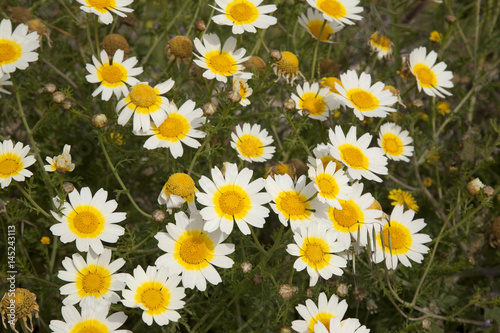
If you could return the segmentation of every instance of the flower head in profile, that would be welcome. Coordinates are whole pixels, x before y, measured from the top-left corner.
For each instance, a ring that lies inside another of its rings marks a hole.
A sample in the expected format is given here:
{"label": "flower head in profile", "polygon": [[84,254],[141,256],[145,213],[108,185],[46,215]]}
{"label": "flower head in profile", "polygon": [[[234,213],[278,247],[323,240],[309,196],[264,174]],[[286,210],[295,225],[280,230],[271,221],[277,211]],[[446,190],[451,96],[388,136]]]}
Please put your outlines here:
{"label": "flower head in profile", "polygon": [[131,331],[122,329],[116,330],[125,323],[127,316],[122,312],[116,312],[109,316],[108,315],[111,303],[103,299],[97,299],[93,297],[87,297],[80,303],[81,307],[81,315],[73,305],[64,305],[61,310],[64,321],[58,320],[51,320],[49,327],[55,333],[82,332],[90,332],[123,333],[132,333]]}
{"label": "flower head in profile", "polygon": [[253,74],[248,72],[243,72],[244,68],[243,63],[251,57],[244,57],[246,50],[242,48],[236,50],[236,39],[232,36],[227,39],[223,46],[222,45],[219,38],[216,34],[207,34],[203,36],[203,42],[197,38],[193,41],[195,46],[200,55],[194,53],[197,58],[193,61],[200,67],[206,69],[202,76],[210,80],[216,78],[214,79],[226,83],[228,76],[238,75],[241,79],[250,79]]}
{"label": "flower head in profile", "polygon": [[24,70],[29,66],[29,62],[33,62],[38,60],[38,53],[34,51],[40,46],[37,32],[32,32],[28,34],[28,26],[24,24],[19,24],[13,32],[11,20],[3,19],[0,23],[0,77],[13,72],[17,69]]}
{"label": "flower head in profile", "polygon": [[[311,8],[308,8],[306,16],[303,12],[298,20],[300,25],[302,25],[315,40],[319,39],[323,42],[329,42],[330,38],[336,33],[343,29],[344,25],[339,23],[336,21],[327,21],[324,26],[323,25],[325,21],[323,14],[320,12]],[[320,38],[320,31],[322,36]],[[321,33],[322,26],[323,30]]]}
{"label": "flower head in profile", "polygon": [[430,33],[429,40],[434,41],[432,42],[440,43],[442,39],[442,34],[439,32],[435,30]]}
{"label": "flower head in profile", "polygon": [[334,207],[341,209],[341,206],[337,199],[347,200],[352,190],[348,183],[349,179],[342,169],[336,170],[336,163],[328,163],[325,168],[321,159],[316,159],[316,163],[315,166],[309,167],[308,173],[309,177],[313,182],[318,192],[317,197],[320,201]]}
{"label": "flower head in profile", "polygon": [[299,112],[302,115],[303,110],[308,110],[310,118],[322,121],[328,118],[330,111],[332,111],[340,106],[340,102],[330,92],[328,88],[320,88],[318,83],[309,84],[309,82],[305,82],[303,86],[297,85],[297,95],[293,93],[291,97],[294,101]]}
{"label": "flower head in profile", "polygon": [[135,308],[139,307],[143,311],[142,318],[147,325],[151,326],[154,320],[159,326],[168,325],[170,321],[176,322],[180,319],[180,315],[176,310],[183,308],[185,303],[182,299],[185,295],[184,288],[177,286],[181,280],[181,275],[169,274],[168,268],[162,267],[148,266],[146,272],[141,266],[137,266],[133,271],[133,275],[127,274],[124,279],[129,289],[123,289],[122,294],[123,298],[122,302],[126,307]]}
{"label": "flower head in profile", "polygon": [[274,146],[270,146],[273,142],[272,137],[268,135],[267,130],[261,128],[259,124],[250,125],[249,123],[244,123],[243,126],[237,125],[235,129],[235,133],[231,133],[231,147],[235,149],[238,153],[238,157],[243,160],[250,162],[264,162],[272,158],[276,148]]}
{"label": "flower head in profile", "polygon": [[161,96],[169,91],[173,86],[175,82],[170,79],[152,87],[146,82],[141,82],[132,86],[126,97],[117,103],[116,110],[119,114],[117,123],[124,126],[133,115],[133,132],[149,132],[151,125],[151,118],[156,126],[160,126],[169,107],[169,100],[165,97]]}
{"label": "flower head in profile", "polygon": [[253,91],[253,89],[249,87],[246,79],[242,79],[240,76],[236,75],[234,76],[233,77],[233,83],[231,89],[236,92],[238,92],[241,97],[239,104],[243,106],[247,106],[251,104],[250,100],[247,98],[252,95]]}
{"label": "flower head in profile", "polygon": [[263,29],[267,29],[268,27],[277,23],[277,19],[274,17],[269,15],[265,15],[273,12],[278,8],[274,5],[269,5],[259,6],[263,0],[215,0],[218,7],[211,6],[221,14],[213,16],[212,20],[217,24],[232,26],[232,34],[243,34],[245,31],[253,33],[257,32],[256,28]]}
{"label": "flower head in profile", "polygon": [[299,61],[296,55],[291,52],[287,51],[283,51],[279,53],[281,54],[281,59],[278,60],[272,63],[274,73],[278,76],[278,80],[284,77],[287,83],[293,84],[296,79],[300,77],[303,79],[305,79],[303,75],[299,69]]}
{"label": "flower head in profile", "polygon": [[228,235],[223,233],[218,229],[212,232],[206,232],[203,228],[204,222],[201,216],[196,212],[189,218],[184,212],[175,213],[176,224],[170,223],[167,226],[167,233],[161,232],[157,233],[155,237],[159,242],[158,247],[167,253],[162,255],[156,260],[155,265],[159,267],[164,266],[169,268],[169,272],[173,274],[180,274],[182,277],[182,285],[186,288],[192,289],[196,288],[201,291],[205,291],[207,282],[216,285],[223,281],[214,266],[225,268],[231,268],[235,261],[226,256],[234,252],[234,244],[221,243],[226,239]]}
{"label": "flower head in profile", "polygon": [[[13,82],[8,79],[12,78],[10,76],[10,74],[4,74],[2,75],[4,76],[0,75],[0,93],[2,93],[10,95],[12,93],[2,87],[8,86],[12,86],[13,84]],[[1,99],[1,94],[0,97]]]}
{"label": "flower head in profile", "polygon": [[335,21],[340,24],[345,25],[351,25],[355,24],[352,20],[360,20],[363,18],[357,14],[363,11],[363,7],[357,6],[361,0],[307,0],[308,4],[314,8],[320,10],[323,14],[324,19],[328,21]]}
{"label": "flower head in profile", "polygon": [[443,88],[451,88],[454,86],[452,82],[453,74],[451,71],[445,71],[447,65],[443,62],[436,64],[435,63],[437,59],[437,52],[431,51],[428,55],[425,47],[419,47],[411,52],[409,58],[409,62],[411,73],[416,77],[418,89],[419,91],[423,90],[428,96],[437,96],[443,98],[447,95],[451,96],[452,94]]}
{"label": "flower head in profile", "polygon": [[[120,236],[124,234],[124,228],[116,224],[126,219],[126,213],[114,212],[119,204],[114,200],[107,201],[108,192],[101,188],[93,196],[89,188],[84,186],[79,193],[76,189],[68,194],[69,202],[64,201],[60,213],[52,211],[51,212],[54,217],[59,223],[54,224],[50,229],[54,235],[59,236],[62,243],[67,243],[75,241],[78,251],[83,252],[87,252],[91,247],[96,254],[102,254],[104,250],[102,242],[115,243]],[[55,207],[59,207],[59,198],[54,198]]]}
{"label": "flower head in profile", "polygon": [[75,164],[71,162],[72,158],[70,154],[71,145],[65,145],[63,149],[63,154],[59,155],[52,158],[50,157],[46,157],[46,161],[50,164],[44,166],[45,170],[49,172],[53,172],[56,171],[60,173],[64,173],[73,171],[75,167]]}
{"label": "flower head in profile", "polygon": [[87,254],[87,262],[79,253],[73,254],[72,258],[67,257],[61,262],[65,270],[59,271],[58,276],[61,280],[71,282],[59,288],[61,295],[68,295],[63,301],[63,305],[72,305],[80,302],[87,297],[94,297],[97,299],[104,299],[112,303],[116,303],[121,299],[114,291],[121,291],[125,284],[120,279],[121,274],[115,274],[125,263],[124,259],[120,258],[110,263],[111,257],[111,249],[104,249],[102,253],[98,255],[90,248]]}
{"label": "flower head in profile", "polygon": [[392,48],[393,44],[389,38],[377,32],[376,32],[371,35],[371,36],[369,40],[369,44],[373,52],[377,52],[377,57],[378,59],[389,58],[392,54]]}
{"label": "flower head in profile", "polygon": [[92,56],[93,64],[87,64],[86,69],[90,74],[86,76],[87,81],[91,83],[100,83],[100,86],[93,92],[92,96],[94,97],[102,93],[102,100],[106,101],[110,99],[113,93],[115,94],[116,98],[120,98],[122,95],[126,96],[129,92],[127,85],[133,86],[140,82],[134,77],[142,73],[143,71],[142,67],[134,68],[138,61],[134,56],[125,60],[124,59],[124,51],[120,49],[116,50],[112,59],[110,59],[105,49],[103,49],[100,54],[100,61],[94,56]]}
{"label": "flower head in profile", "polygon": [[85,12],[90,13],[97,15],[100,23],[106,24],[111,24],[113,21],[113,17],[110,12],[114,13],[121,17],[126,17],[126,13],[133,12],[133,9],[125,7],[131,4],[134,0],[76,0],[81,4],[80,9]]}
{"label": "flower head in profile", "polygon": [[390,204],[394,206],[398,205],[402,205],[414,211],[414,212],[418,212],[419,208],[418,204],[417,204],[415,199],[412,194],[406,191],[402,191],[401,189],[392,189],[388,195],[388,199],[393,200]]}
{"label": "flower head in profile", "polygon": [[373,259],[377,264],[385,259],[387,268],[390,269],[396,269],[399,261],[406,267],[411,267],[411,263],[409,259],[417,263],[421,263],[423,259],[423,255],[429,251],[429,248],[423,244],[430,242],[431,238],[426,234],[417,233],[427,225],[423,219],[419,219],[413,220],[415,213],[412,209],[404,212],[402,205],[396,205],[391,214],[389,221],[383,219],[381,226],[377,227],[376,246]]}
{"label": "flower head in profile", "polygon": [[409,135],[408,131],[404,130],[399,126],[394,123],[386,123],[381,126],[379,132],[378,144],[382,149],[388,158],[397,161],[402,161],[409,162],[409,157],[413,155],[414,148],[411,144],[413,141]]}
{"label": "flower head in profile", "polygon": [[259,228],[264,227],[265,219],[269,214],[269,209],[263,206],[271,200],[267,193],[260,192],[265,183],[264,179],[259,178],[250,183],[253,173],[252,169],[244,168],[239,173],[236,164],[228,163],[225,167],[225,175],[216,166],[211,170],[212,180],[205,176],[202,176],[199,183],[204,192],[197,192],[196,197],[198,202],[206,207],[199,211],[205,221],[204,230],[208,232],[213,232],[219,228],[224,234],[231,234],[235,222],[243,234],[247,235],[251,233],[249,225]]}
{"label": "flower head in profile", "polygon": [[25,168],[29,167],[36,162],[35,157],[31,155],[27,156],[30,149],[30,145],[23,146],[22,142],[17,142],[14,147],[12,140],[5,140],[0,143],[0,180],[1,188],[9,186],[12,180],[19,182],[21,182],[33,175],[33,173]]}
{"label": "flower head in profile", "polygon": [[451,112],[450,105],[447,101],[440,101],[436,103],[437,112],[443,116],[450,113]]}
{"label": "flower head in profile", "polygon": [[197,191],[194,180],[187,174],[183,173],[176,173],[172,174],[164,185],[160,194],[158,197],[158,202],[160,205],[163,204],[167,206],[167,210],[170,214],[173,208],[179,208],[184,202],[188,202],[188,206],[192,209],[194,205],[195,193]]}

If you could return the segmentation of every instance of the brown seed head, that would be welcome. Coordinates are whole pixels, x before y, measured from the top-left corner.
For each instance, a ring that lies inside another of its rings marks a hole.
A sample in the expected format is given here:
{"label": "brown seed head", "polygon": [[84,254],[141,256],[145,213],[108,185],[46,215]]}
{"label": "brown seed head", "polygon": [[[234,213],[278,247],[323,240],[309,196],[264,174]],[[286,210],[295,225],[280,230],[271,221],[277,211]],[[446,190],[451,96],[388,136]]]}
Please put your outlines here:
{"label": "brown seed head", "polygon": [[119,16],[119,22],[130,26],[135,26],[137,21],[136,17],[133,12],[129,12],[131,13],[126,13],[126,16],[124,17]]}
{"label": "brown seed head", "polygon": [[171,54],[175,57],[182,60],[184,59],[188,59],[192,56],[193,50],[193,45],[192,41],[188,38],[184,36],[174,36],[168,43],[168,49]]}
{"label": "brown seed head", "polygon": [[339,69],[339,65],[332,59],[322,59],[320,63],[320,70],[321,74],[325,76],[328,75],[334,75],[334,76],[338,73]]}
{"label": "brown seed head", "polygon": [[261,76],[263,72],[264,72],[266,68],[266,64],[264,60],[261,57],[257,56],[251,56],[247,61],[243,63],[243,64],[247,70],[258,72]]}
{"label": "brown seed head", "polygon": [[[39,307],[36,301],[36,295],[28,290],[23,288],[15,288],[13,293],[9,291],[5,293],[0,303],[0,314],[2,317],[2,321],[5,327],[3,314],[12,314],[11,309],[13,304],[15,304],[12,321],[9,320],[10,328],[16,333],[15,325],[18,319],[22,319],[22,323],[31,333],[33,329],[32,315],[38,318]],[[31,327],[28,326],[27,321],[28,317],[31,322]],[[6,318],[10,319],[12,318],[8,317]]]}
{"label": "brown seed head", "polygon": [[32,14],[26,8],[22,7],[8,7],[8,10],[11,14],[11,19],[14,24],[26,23],[33,18]]}
{"label": "brown seed head", "polygon": [[116,51],[116,50],[120,49],[124,51],[124,57],[125,59],[129,57],[129,45],[126,39],[122,36],[118,34],[110,34],[106,36],[105,36],[101,43],[100,44],[101,49],[104,49],[107,53],[110,58],[112,58]]}
{"label": "brown seed head", "polygon": [[263,280],[262,276],[259,274],[255,274],[252,278],[253,283],[257,285],[258,285],[262,284]]}

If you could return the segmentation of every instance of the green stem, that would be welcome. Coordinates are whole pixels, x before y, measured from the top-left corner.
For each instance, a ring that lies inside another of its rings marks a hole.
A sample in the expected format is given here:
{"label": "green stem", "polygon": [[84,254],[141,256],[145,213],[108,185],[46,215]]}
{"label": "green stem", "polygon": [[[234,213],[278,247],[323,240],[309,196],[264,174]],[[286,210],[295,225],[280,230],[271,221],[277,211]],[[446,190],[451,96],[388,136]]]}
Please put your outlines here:
{"label": "green stem", "polygon": [[100,47],[99,42],[99,35],[98,31],[99,27],[98,18],[95,14],[94,17],[94,31],[96,47],[96,56],[99,56],[99,51]]}
{"label": "green stem", "polygon": [[58,236],[53,235],[55,236],[53,236],[52,245],[53,243],[51,254],[49,265],[49,274],[51,278],[53,274],[53,270],[55,263],[55,261],[57,253],[58,244],[59,244],[58,240]]}
{"label": "green stem", "polygon": [[35,207],[37,211],[44,215],[46,217],[50,219],[53,217],[48,213],[36,203],[29,193],[26,192],[21,186],[18,182],[13,182],[14,184],[27,200]]}
{"label": "green stem", "polygon": [[89,16],[94,14],[87,14],[86,28],[86,32],[88,43],[90,46],[92,54],[98,56],[98,55],[94,50],[94,46],[91,39],[91,36],[89,24]]}
{"label": "green stem", "polygon": [[317,56],[320,40],[324,29],[328,21],[324,20],[323,24],[320,30],[318,38],[317,38],[315,47],[312,61],[311,76],[311,81],[315,80],[314,79],[316,70],[315,70],[317,58]]}
{"label": "green stem", "polygon": [[286,112],[285,113],[286,117],[294,132],[294,133],[301,144],[306,151],[309,156],[312,156],[312,154],[310,150],[305,143],[300,135],[300,131],[298,131],[293,122],[288,111]]}
{"label": "green stem", "polygon": [[250,226],[249,226],[251,233],[253,239],[256,245],[261,252],[266,256],[267,254],[267,252],[263,247],[257,237],[252,227]]}
{"label": "green stem", "polygon": [[[262,33],[261,32],[259,29],[257,31],[259,38],[260,43],[259,46],[262,45],[268,54],[270,51],[265,42],[263,38],[265,34],[266,30]],[[258,51],[258,47],[256,51],[257,53]]]}

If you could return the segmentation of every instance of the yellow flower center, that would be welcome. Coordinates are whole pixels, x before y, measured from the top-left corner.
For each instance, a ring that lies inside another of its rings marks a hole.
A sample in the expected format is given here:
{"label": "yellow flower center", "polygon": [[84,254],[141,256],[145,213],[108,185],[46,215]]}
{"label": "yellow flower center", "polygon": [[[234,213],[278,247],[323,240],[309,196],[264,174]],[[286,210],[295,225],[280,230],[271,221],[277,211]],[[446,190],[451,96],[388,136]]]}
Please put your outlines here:
{"label": "yellow flower center", "polygon": [[361,151],[361,149],[350,144],[344,144],[339,146],[341,157],[344,162],[348,164],[348,166],[354,169],[361,169],[365,170],[368,169],[369,165],[368,157]]}
{"label": "yellow flower center", "polygon": [[409,193],[400,189],[395,189],[390,191],[388,198],[392,200],[394,200],[391,204],[394,206],[399,204],[400,205],[404,205],[408,207],[410,209],[415,211],[416,213],[419,209],[419,207],[416,202],[413,196]]}
{"label": "yellow flower center", "polygon": [[357,231],[358,227],[364,222],[364,217],[363,213],[359,207],[354,201],[350,200],[338,200],[343,208],[340,210],[336,208],[332,207],[329,208],[329,218],[333,223],[335,229],[342,232],[346,232]]}
{"label": "yellow flower center", "polygon": [[316,176],[315,181],[318,186],[320,194],[324,197],[329,198],[334,198],[338,195],[339,191],[339,187],[334,177],[333,177],[329,174],[323,173]]}
{"label": "yellow flower center", "polygon": [[352,104],[360,111],[368,111],[376,109],[379,105],[379,101],[373,94],[368,91],[358,88],[354,88],[347,91],[347,99],[351,101]]}
{"label": "yellow flower center", "polygon": [[107,8],[114,8],[116,7],[116,3],[115,0],[86,0],[86,1],[89,6],[94,8],[100,12],[103,13],[107,11]]}
{"label": "yellow flower center", "polygon": [[185,268],[189,270],[199,270],[209,265],[214,255],[214,246],[213,242],[204,231],[196,230],[190,230],[183,233],[176,242],[174,253],[174,259]]}
{"label": "yellow flower center", "polygon": [[107,66],[102,66],[100,72],[101,78],[103,79],[99,78],[106,86],[110,86],[112,87],[117,86],[122,84],[122,81],[124,77],[123,69],[119,67],[123,67],[122,66],[116,65],[109,65]]}
{"label": "yellow flower center", "polygon": [[82,269],[79,273],[76,279],[76,288],[78,289],[78,293],[80,297],[93,296],[98,297],[102,295],[107,293],[111,285],[111,277],[108,269],[102,266],[90,265]]}
{"label": "yellow flower center", "polygon": [[81,321],[76,324],[69,333],[108,333],[109,331],[108,326],[97,319],[88,319]]}
{"label": "yellow flower center", "polygon": [[[318,313],[315,317],[311,319],[309,324],[308,327],[308,333],[313,333],[314,331],[314,325],[320,322],[321,323],[326,327],[329,332],[330,324],[330,320],[336,317],[330,313],[324,312],[320,312],[322,313]],[[333,333],[335,332],[330,332]]]}
{"label": "yellow flower center", "polygon": [[94,238],[100,234],[104,229],[105,220],[100,211],[93,207],[88,205],[83,205],[74,208],[74,209],[68,216],[69,227],[71,231],[78,235],[78,237],[83,238]]}
{"label": "yellow flower center", "polygon": [[145,83],[141,83],[136,85],[132,87],[129,93],[129,97],[132,103],[139,107],[148,108],[155,105],[157,98],[157,94],[154,88]]}
{"label": "yellow flower center", "polygon": [[402,154],[403,152],[403,143],[400,138],[392,133],[387,133],[383,135],[382,142],[382,147],[385,153],[390,154],[388,155],[398,156]]}
{"label": "yellow flower center", "polygon": [[250,158],[254,158],[259,157],[263,154],[264,150],[263,144],[261,140],[257,137],[253,135],[247,135],[247,134],[240,137],[237,143],[237,147],[239,152],[245,157]]}
{"label": "yellow flower center", "polygon": [[416,64],[413,69],[417,78],[419,82],[422,87],[429,88],[433,87],[437,85],[437,79],[435,74],[427,65],[423,64]]}
{"label": "yellow flower center", "polygon": [[322,115],[326,107],[326,105],[322,96],[316,93],[311,92],[307,92],[302,95],[299,104],[300,109],[305,109],[309,110],[310,114],[313,115]]}
{"label": "yellow flower center", "polygon": [[173,194],[185,198],[195,193],[196,189],[195,187],[195,183],[192,178],[188,175],[184,173],[176,173],[171,175],[168,180],[164,186],[164,188],[168,194]]}
{"label": "yellow flower center", "polygon": [[186,137],[188,133],[190,128],[189,123],[186,118],[180,115],[175,113],[171,113],[168,117],[157,129],[157,131],[160,136],[162,140],[174,141],[178,141]]}
{"label": "yellow flower center", "polygon": [[382,248],[381,234],[383,234],[383,241],[384,245],[383,247],[386,252],[394,254],[402,254],[408,252],[411,246],[412,242],[412,238],[409,229],[405,226],[395,221],[391,221],[389,227],[389,224],[385,225],[383,229],[383,233],[378,233],[377,240]]}
{"label": "yellow flower center", "polygon": [[[318,39],[320,34],[321,29],[324,21],[318,20],[312,20],[308,22],[307,26],[310,33]],[[325,41],[323,40],[327,40],[330,35],[334,33],[334,32],[330,25],[326,23],[321,34],[321,36],[320,40]]]}
{"label": "yellow flower center", "polygon": [[308,218],[311,213],[309,209],[311,208],[305,196],[298,193],[294,191],[289,191],[287,192],[281,192],[276,199],[276,204],[277,208],[286,218],[297,219],[303,220]]}
{"label": "yellow flower center", "polygon": [[391,46],[391,42],[386,36],[378,34],[379,33],[374,33],[371,37],[370,39],[371,45],[377,47],[382,50],[385,51],[389,51]]}
{"label": "yellow flower center", "polygon": [[9,64],[16,61],[20,58],[22,54],[22,50],[21,46],[17,42],[5,39],[1,38],[3,39],[0,39],[0,65],[7,64]]}
{"label": "yellow flower center", "polygon": [[149,309],[145,312],[151,315],[155,315],[160,314],[166,311],[169,304],[171,296],[168,288],[159,282],[150,281],[144,283],[138,287],[136,292],[135,299],[136,303],[142,303],[144,307]]}
{"label": "yellow flower center", "polygon": [[230,3],[226,8],[226,17],[230,20],[237,24],[249,24],[255,21],[259,17],[259,12],[255,5],[251,2],[246,0],[235,0]]}
{"label": "yellow flower center", "polygon": [[282,53],[281,51],[282,58],[278,61],[275,63],[278,69],[282,74],[286,74],[291,75],[296,74],[299,70],[298,65],[299,67],[299,62],[297,57],[292,53],[288,51],[283,51]]}
{"label": "yellow flower center", "polygon": [[329,156],[325,156],[320,158],[322,162],[324,169],[326,169],[327,165],[331,162],[335,163],[336,164],[336,168],[335,171],[342,169],[343,165],[335,159],[333,157]]}
{"label": "yellow flower center", "polygon": [[317,5],[318,9],[319,9],[329,16],[339,19],[339,18],[343,18],[346,14],[347,13],[345,8],[339,1],[333,0],[318,0]]}
{"label": "yellow flower center", "polygon": [[213,200],[215,205],[215,209],[219,216],[224,217],[231,220],[236,219],[240,219],[246,216],[248,212],[251,207],[251,203],[247,193],[244,189],[237,185],[230,184],[221,187],[214,195]]}
{"label": "yellow flower center", "polygon": [[23,164],[19,156],[9,152],[2,155],[0,155],[0,178],[6,178],[17,175],[23,168]]}
{"label": "yellow flower center", "polygon": [[225,76],[235,74],[238,69],[236,60],[234,59],[232,55],[224,51],[219,51],[215,50],[215,51],[208,52],[205,56],[207,66],[209,67],[211,71],[217,74]]}
{"label": "yellow flower center", "polygon": [[321,84],[324,86],[329,88],[330,90],[330,92],[339,94],[339,93],[335,86],[335,83],[338,83],[341,87],[342,85],[341,81],[337,78],[333,77],[326,77],[321,80]]}

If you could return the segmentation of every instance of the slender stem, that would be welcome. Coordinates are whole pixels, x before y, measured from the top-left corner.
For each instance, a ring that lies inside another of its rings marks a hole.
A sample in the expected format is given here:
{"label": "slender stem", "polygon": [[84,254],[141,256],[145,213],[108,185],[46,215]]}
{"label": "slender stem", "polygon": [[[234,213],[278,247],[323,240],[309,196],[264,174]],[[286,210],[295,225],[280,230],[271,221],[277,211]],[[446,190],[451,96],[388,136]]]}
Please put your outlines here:
{"label": "slender stem", "polygon": [[55,236],[53,236],[52,244],[53,244],[52,248],[51,255],[49,263],[49,275],[52,277],[54,265],[55,265],[55,261],[57,253],[57,249],[59,244],[58,240],[58,236],[53,235]]}
{"label": "slender stem", "polygon": [[265,255],[267,255],[267,252],[263,247],[254,232],[252,227],[250,225],[249,227],[251,232],[252,238],[253,238],[256,245],[261,252]]}
{"label": "slender stem", "polygon": [[285,114],[287,119],[293,130],[295,135],[303,147],[306,151],[309,156],[312,156],[312,154],[310,150],[305,143],[300,135],[300,131],[298,131],[293,122],[288,111]]}
{"label": "slender stem", "polygon": [[89,16],[92,14],[87,14],[86,28],[86,32],[88,43],[90,46],[92,54],[97,56],[97,54],[94,49],[94,45],[93,45],[90,32],[89,21]]}
{"label": "slender stem", "polygon": [[318,38],[317,38],[315,47],[313,55],[311,73],[311,81],[315,80],[314,79],[316,70],[315,71],[317,56],[319,45],[323,31],[328,21],[324,20],[323,24],[320,30]]}
{"label": "slender stem", "polygon": [[44,215],[46,217],[50,219],[53,217],[48,213],[36,203],[29,193],[26,192],[21,186],[18,182],[13,182],[14,184],[27,200],[35,207],[37,211]]}
{"label": "slender stem", "polygon": [[94,15],[94,34],[96,46],[96,56],[98,56],[100,52],[99,51],[100,47],[99,42],[99,34],[98,29],[99,31],[99,25],[97,15]]}
{"label": "slender stem", "polygon": [[[269,53],[269,51],[270,51],[265,42],[263,38],[265,34],[266,30],[265,31],[261,33],[260,29],[259,31],[258,29],[257,31],[261,45],[263,46],[267,53]],[[257,53],[258,49],[258,47],[256,51]]]}

